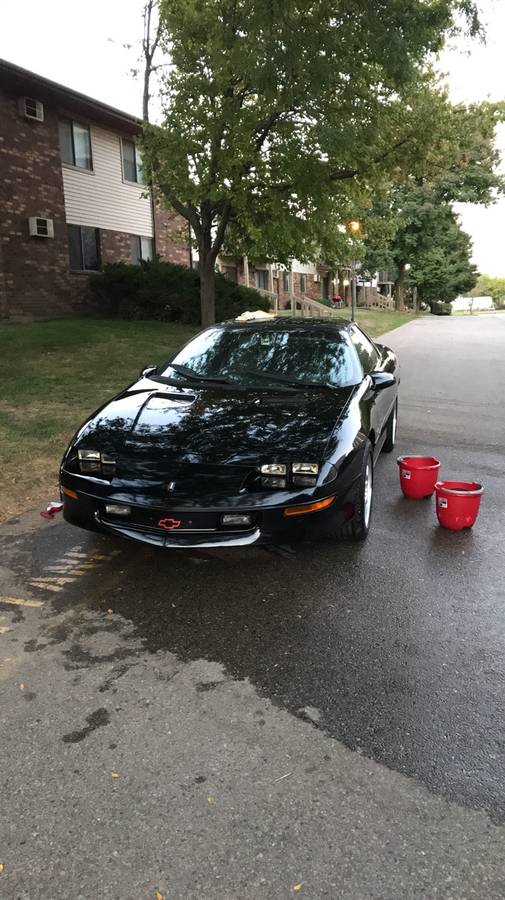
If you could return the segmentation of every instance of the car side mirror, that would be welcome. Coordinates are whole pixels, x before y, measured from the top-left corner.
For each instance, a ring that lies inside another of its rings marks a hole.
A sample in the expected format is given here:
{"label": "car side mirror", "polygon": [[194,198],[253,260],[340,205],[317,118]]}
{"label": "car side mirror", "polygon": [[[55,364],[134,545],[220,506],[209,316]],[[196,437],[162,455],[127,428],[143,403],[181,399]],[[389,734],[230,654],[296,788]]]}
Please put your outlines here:
{"label": "car side mirror", "polygon": [[157,366],[153,365],[150,365],[146,367],[141,371],[141,377],[149,377],[154,374],[155,374],[157,370]]}
{"label": "car side mirror", "polygon": [[375,371],[371,373],[371,378],[374,390],[377,391],[383,390],[393,386],[396,384],[396,377],[392,373],[381,371]]}

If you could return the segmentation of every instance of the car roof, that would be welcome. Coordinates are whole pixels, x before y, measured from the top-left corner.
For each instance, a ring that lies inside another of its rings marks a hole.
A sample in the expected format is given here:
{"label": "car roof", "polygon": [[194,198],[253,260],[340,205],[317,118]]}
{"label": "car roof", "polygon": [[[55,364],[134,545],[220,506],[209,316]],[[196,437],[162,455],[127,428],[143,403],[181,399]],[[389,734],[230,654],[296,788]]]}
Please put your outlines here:
{"label": "car roof", "polygon": [[318,332],[328,331],[332,332],[346,330],[351,323],[348,319],[335,317],[329,318],[314,318],[288,317],[282,316],[268,319],[230,320],[220,323],[223,328],[227,330],[236,329],[245,329],[288,330],[302,330],[308,332]]}

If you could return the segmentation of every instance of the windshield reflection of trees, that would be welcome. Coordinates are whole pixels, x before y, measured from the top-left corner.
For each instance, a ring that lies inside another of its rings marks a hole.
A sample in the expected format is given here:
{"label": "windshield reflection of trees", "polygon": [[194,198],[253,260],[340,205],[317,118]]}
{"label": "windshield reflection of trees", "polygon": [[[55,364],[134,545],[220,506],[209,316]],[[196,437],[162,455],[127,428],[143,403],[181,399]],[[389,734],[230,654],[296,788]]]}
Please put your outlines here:
{"label": "windshield reflection of trees", "polygon": [[[225,376],[244,384],[253,381],[251,373],[258,371],[265,375],[281,375],[295,380],[322,383],[329,382],[341,386],[359,383],[361,379],[354,353],[345,339],[337,335],[331,338],[321,335],[292,331],[249,331],[213,330],[198,337],[179,353],[174,360],[177,364],[183,365],[202,375],[209,376]],[[171,370],[167,369],[165,374],[170,374]]]}

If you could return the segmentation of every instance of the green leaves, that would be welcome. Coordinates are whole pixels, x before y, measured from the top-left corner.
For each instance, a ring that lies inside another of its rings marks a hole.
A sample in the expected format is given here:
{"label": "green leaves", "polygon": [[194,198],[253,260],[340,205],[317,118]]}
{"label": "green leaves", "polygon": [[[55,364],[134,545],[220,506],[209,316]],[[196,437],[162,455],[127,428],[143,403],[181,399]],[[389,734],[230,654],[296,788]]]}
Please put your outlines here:
{"label": "green leaves", "polygon": [[[394,184],[403,184],[413,178],[425,178],[438,163],[446,167],[453,145],[447,98],[434,86],[433,77],[425,65],[426,55],[439,49],[457,11],[475,27],[473,3],[464,0],[160,0],[160,14],[163,27],[163,45],[169,59],[162,86],[163,120],[159,127],[148,126],[144,138],[144,159],[151,169],[158,198],[190,220],[199,245],[201,261],[211,270],[224,239],[238,251],[284,260],[324,254],[331,260],[350,254],[349,240],[342,227],[348,219],[368,214],[378,198]],[[473,173],[473,190],[483,196],[489,188],[485,173]],[[444,136],[433,151],[429,128]]]}

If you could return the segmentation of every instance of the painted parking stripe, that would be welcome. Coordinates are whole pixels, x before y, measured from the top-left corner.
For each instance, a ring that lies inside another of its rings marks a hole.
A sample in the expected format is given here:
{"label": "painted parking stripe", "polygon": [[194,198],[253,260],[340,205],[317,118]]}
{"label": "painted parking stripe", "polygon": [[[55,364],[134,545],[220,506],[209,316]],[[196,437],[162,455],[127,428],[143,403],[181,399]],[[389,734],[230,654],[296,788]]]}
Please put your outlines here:
{"label": "painted parking stripe", "polygon": [[65,553],[63,557],[44,567],[40,575],[34,576],[29,581],[30,587],[56,593],[62,592],[66,584],[71,584],[98,567],[101,562],[111,560],[123,551],[115,549],[107,553],[96,552],[92,553],[86,553],[77,546]]}
{"label": "painted parking stripe", "polygon": [[23,598],[6,597],[0,596],[0,603],[3,603],[12,605],[30,607],[35,608],[39,608],[43,606],[44,602],[42,601]]}

